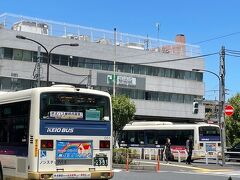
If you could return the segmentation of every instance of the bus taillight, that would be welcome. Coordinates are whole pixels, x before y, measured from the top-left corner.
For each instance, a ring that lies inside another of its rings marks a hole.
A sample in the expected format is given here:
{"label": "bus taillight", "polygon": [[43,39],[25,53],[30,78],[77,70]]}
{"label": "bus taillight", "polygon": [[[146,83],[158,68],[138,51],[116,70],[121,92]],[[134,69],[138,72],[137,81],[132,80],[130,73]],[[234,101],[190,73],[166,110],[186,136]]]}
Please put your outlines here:
{"label": "bus taillight", "polygon": [[53,140],[41,140],[41,149],[53,149]]}
{"label": "bus taillight", "polygon": [[102,148],[109,149],[110,149],[110,141],[106,140],[100,140],[99,144],[99,148],[102,149]]}

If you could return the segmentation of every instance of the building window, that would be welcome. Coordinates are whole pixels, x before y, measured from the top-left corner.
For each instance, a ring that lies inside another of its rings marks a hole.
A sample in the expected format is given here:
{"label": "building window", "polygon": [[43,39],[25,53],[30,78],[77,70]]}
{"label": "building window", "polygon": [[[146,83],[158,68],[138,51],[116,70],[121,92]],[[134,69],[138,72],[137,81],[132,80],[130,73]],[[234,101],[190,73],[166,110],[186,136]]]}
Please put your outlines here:
{"label": "building window", "polygon": [[159,72],[159,69],[161,69],[157,67],[153,67],[152,70],[152,75],[154,76],[158,76]]}
{"label": "building window", "polygon": [[133,68],[133,74],[140,74],[140,66],[138,65],[134,65]]}
{"label": "building window", "polygon": [[68,56],[62,55],[60,57],[60,65],[69,66],[68,61]]}
{"label": "building window", "polygon": [[122,68],[123,66],[122,71],[122,72],[129,73],[131,73],[132,69],[132,66],[129,64],[124,64],[126,63],[122,64]]}
{"label": "building window", "polygon": [[18,49],[13,49],[13,59],[16,60],[22,60],[23,55],[22,51],[23,52],[22,50]]}
{"label": "building window", "polygon": [[72,67],[78,67],[78,57],[73,56],[75,57],[70,56],[69,61],[69,65]]}
{"label": "building window", "polygon": [[[165,77],[170,78],[190,80],[198,81],[203,82],[203,73],[199,72],[195,72],[180,70],[164,68],[159,67],[147,66],[141,65],[116,62],[116,72],[122,72],[126,73],[139,74],[153,76]],[[62,65],[66,66],[75,67],[80,67],[92,69],[99,69],[109,71],[113,71],[113,62],[104,60],[93,59],[81,57],[71,57],[63,55],[51,54],[51,58],[52,64]],[[35,52],[24,50],[8,48],[3,48],[0,52],[0,58],[19,60],[30,61],[37,62],[37,52]],[[46,53],[41,53],[42,63],[48,63],[48,57]]]}
{"label": "building window", "polygon": [[[37,62],[37,57],[38,59],[37,55],[37,52],[32,52],[32,58],[33,62]],[[40,58],[41,58],[41,57],[40,56]]]}
{"label": "building window", "polygon": [[101,61],[103,60],[100,61],[101,65],[101,69],[104,70],[109,71],[109,64],[113,62],[105,61]]}
{"label": "building window", "polygon": [[22,60],[25,61],[32,61],[32,52],[30,51],[23,50],[23,56]]}
{"label": "building window", "polygon": [[84,68],[86,64],[85,62],[85,58],[81,57],[80,56],[78,60],[79,64],[79,67],[83,67]]}
{"label": "building window", "polygon": [[91,69],[93,69],[93,60],[91,59],[87,59],[85,60],[86,66],[86,68]]}
{"label": "building window", "polygon": [[171,76],[171,70],[169,69],[165,69],[165,72],[164,77],[166,77],[170,78]]}
{"label": "building window", "polygon": [[93,69],[100,69],[101,65],[100,67],[100,60],[93,59],[92,61],[93,65]]}
{"label": "building window", "polygon": [[116,62],[116,72],[123,72],[123,63]]}
{"label": "building window", "polygon": [[147,69],[147,75],[153,76],[153,72],[152,68],[154,67],[149,66],[145,68]]}
{"label": "building window", "polygon": [[203,73],[198,72],[194,72],[196,73],[196,80],[199,81],[203,81]]}
{"label": "building window", "polygon": [[196,80],[196,72],[191,72],[191,78],[190,76],[191,80]]}
{"label": "building window", "polygon": [[13,49],[11,48],[4,48],[4,59],[13,59]]}
{"label": "building window", "polygon": [[184,75],[184,79],[187,79],[185,80],[191,79],[191,72],[189,71],[185,71]]}
{"label": "building window", "polygon": [[[45,63],[47,64],[48,62],[48,57],[47,53],[41,53],[41,57],[43,57],[41,59],[42,61],[40,62]],[[50,59],[50,61],[51,61],[51,60]]]}
{"label": "building window", "polygon": [[2,48],[0,48],[0,59],[3,59],[4,55],[4,49]]}
{"label": "building window", "polygon": [[60,56],[55,54],[52,54],[51,57],[52,57],[51,60],[52,64],[60,65],[59,64],[60,60]]}
{"label": "building window", "polygon": [[141,74],[145,75],[146,73],[146,66],[141,66],[140,64],[139,68],[140,72],[139,70],[140,74]]}

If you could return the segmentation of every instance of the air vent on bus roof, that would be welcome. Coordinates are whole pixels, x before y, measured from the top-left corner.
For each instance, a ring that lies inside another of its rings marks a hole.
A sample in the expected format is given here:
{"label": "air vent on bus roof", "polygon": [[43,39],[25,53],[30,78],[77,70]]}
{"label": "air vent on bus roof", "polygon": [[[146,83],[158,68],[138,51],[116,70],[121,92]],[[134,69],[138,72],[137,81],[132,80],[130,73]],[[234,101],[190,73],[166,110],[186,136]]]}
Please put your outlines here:
{"label": "air vent on bus roof", "polygon": [[174,123],[170,122],[158,121],[153,121],[145,122],[147,121],[141,122],[137,121],[139,122],[133,122],[130,124],[127,125],[141,126],[156,125],[171,125]]}
{"label": "air vent on bus roof", "polygon": [[53,85],[50,87],[57,87],[70,88],[75,88],[75,87],[71,85],[59,84],[57,85]]}

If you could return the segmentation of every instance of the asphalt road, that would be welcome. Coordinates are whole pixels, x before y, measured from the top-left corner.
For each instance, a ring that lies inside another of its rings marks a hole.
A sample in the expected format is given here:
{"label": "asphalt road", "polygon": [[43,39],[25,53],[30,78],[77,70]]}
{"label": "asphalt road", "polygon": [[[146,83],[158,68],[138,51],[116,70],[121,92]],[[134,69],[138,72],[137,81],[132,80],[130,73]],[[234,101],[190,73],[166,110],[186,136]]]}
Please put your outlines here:
{"label": "asphalt road", "polygon": [[160,171],[156,172],[156,168],[155,162],[143,161],[144,162],[139,162],[138,167],[143,166],[147,169],[142,170],[138,170],[134,169],[129,168],[128,172],[124,169],[122,169],[115,167],[114,172],[114,176],[113,180],[176,180],[228,180],[230,176],[234,180],[240,180],[240,164],[221,166],[215,163],[211,163],[207,165],[201,162],[195,163],[191,165],[187,165],[183,163],[172,162],[168,164],[162,162],[160,166]]}
{"label": "asphalt road", "polygon": [[224,173],[222,174],[205,174],[201,173],[185,172],[162,171],[158,172],[135,171],[128,172],[123,171],[119,172],[115,172],[115,174],[113,180],[228,180],[231,175],[232,180],[240,180],[240,172],[239,175],[232,175]]}

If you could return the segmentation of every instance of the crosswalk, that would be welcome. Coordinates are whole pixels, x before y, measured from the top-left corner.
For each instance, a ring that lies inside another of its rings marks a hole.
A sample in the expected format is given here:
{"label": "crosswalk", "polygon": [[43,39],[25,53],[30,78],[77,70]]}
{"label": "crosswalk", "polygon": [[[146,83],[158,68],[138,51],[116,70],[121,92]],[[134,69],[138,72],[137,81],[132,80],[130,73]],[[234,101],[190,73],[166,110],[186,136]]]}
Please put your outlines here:
{"label": "crosswalk", "polygon": [[234,177],[238,177],[240,180],[240,171],[230,171],[226,172],[200,172],[203,174],[208,174],[215,175],[218,176],[216,175],[220,176],[231,177],[229,176]]}

